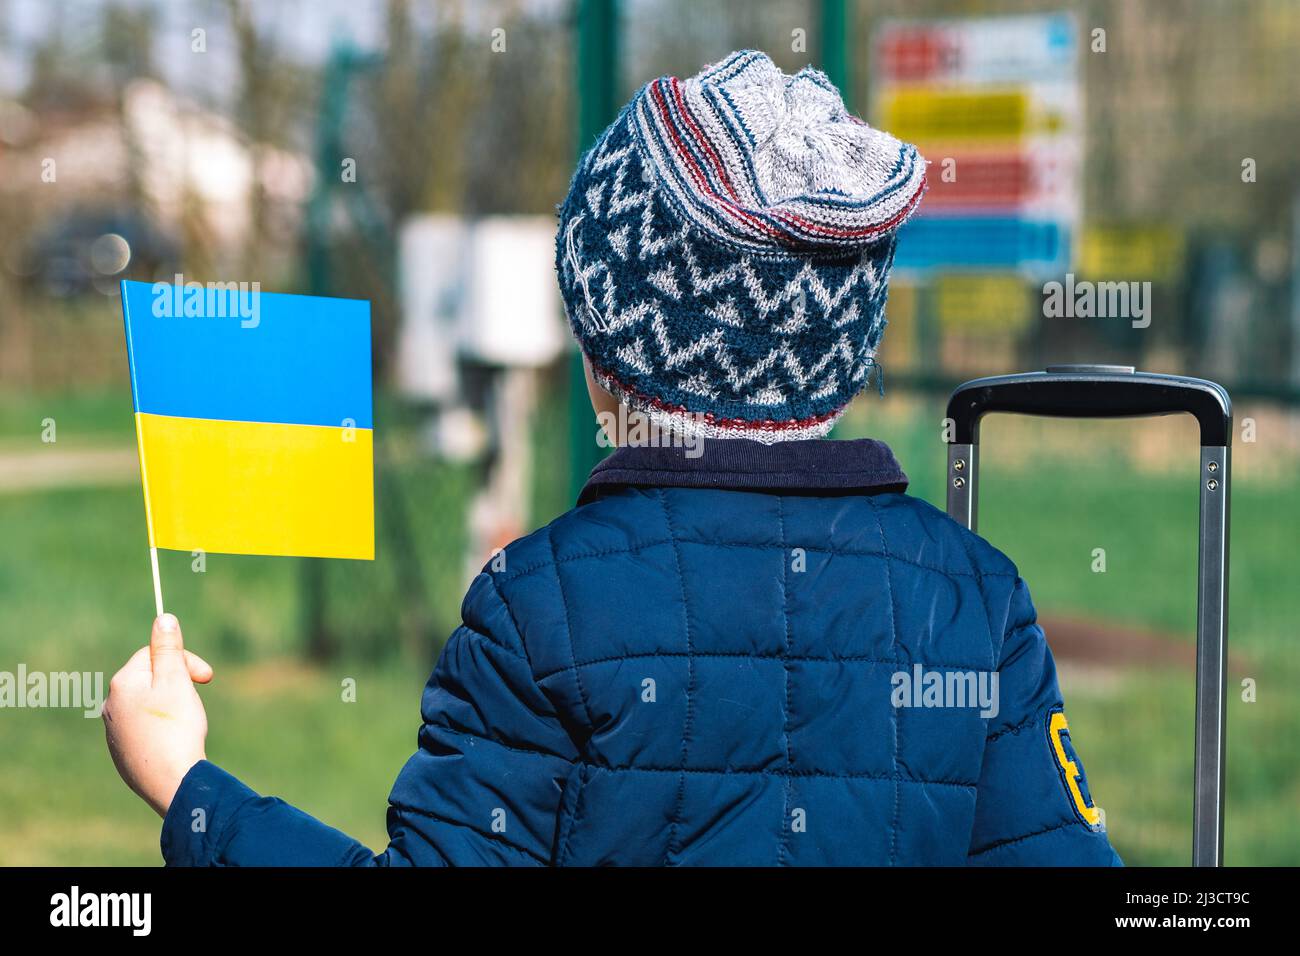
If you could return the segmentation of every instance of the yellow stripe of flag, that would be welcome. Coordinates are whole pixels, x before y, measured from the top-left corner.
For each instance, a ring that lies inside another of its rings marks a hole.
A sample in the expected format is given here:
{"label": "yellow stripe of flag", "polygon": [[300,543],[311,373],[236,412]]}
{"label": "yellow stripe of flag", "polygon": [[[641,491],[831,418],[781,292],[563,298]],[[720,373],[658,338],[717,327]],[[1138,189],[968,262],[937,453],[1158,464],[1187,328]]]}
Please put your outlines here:
{"label": "yellow stripe of flag", "polygon": [[142,463],[147,463],[146,492],[151,546],[177,550],[358,559],[374,558],[373,493],[373,437],[371,429],[189,418],[136,413]]}

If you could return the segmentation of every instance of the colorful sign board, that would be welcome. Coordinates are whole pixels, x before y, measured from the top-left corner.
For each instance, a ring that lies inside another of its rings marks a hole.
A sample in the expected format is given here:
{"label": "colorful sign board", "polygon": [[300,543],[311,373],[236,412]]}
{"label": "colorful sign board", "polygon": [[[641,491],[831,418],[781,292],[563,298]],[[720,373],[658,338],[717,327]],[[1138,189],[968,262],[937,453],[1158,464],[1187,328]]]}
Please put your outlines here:
{"label": "colorful sign board", "polygon": [[1071,268],[1080,213],[1081,110],[1078,77],[1078,27],[1072,15],[1061,13],[989,18],[886,22],[873,39],[873,115],[882,128],[918,146],[929,162],[930,190],[915,221],[902,232],[895,267],[903,272],[1013,270],[1030,277],[1059,275]]}

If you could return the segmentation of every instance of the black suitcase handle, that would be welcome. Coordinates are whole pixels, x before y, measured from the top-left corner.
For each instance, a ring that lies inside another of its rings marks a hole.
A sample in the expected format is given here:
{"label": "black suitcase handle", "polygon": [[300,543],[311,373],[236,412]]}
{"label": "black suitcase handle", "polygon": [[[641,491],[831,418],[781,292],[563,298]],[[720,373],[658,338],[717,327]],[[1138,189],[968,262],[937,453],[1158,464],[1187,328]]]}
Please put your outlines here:
{"label": "black suitcase handle", "polygon": [[1220,385],[1203,379],[1136,371],[1130,366],[1072,365],[1051,367],[1043,371],[977,379],[960,385],[950,397],[947,414],[949,421],[947,492],[948,514],[973,531],[977,527],[979,425],[984,414],[999,412],[1059,417],[1117,418],[1187,413],[1196,417],[1200,427],[1200,533],[1198,571],[1195,772],[1193,811],[1193,865],[1222,866],[1226,700],[1227,597],[1232,419],[1230,396]]}
{"label": "black suitcase handle", "polygon": [[1231,404],[1227,392],[1216,383],[1195,378],[1135,371],[1132,366],[1070,365],[1049,367],[1044,371],[978,379],[959,386],[949,399],[947,416],[954,422],[955,443],[977,443],[980,418],[991,411],[1043,416],[1104,418],[1153,416],[1177,413],[1192,413],[1200,425],[1202,446],[1227,446],[1232,425]]}

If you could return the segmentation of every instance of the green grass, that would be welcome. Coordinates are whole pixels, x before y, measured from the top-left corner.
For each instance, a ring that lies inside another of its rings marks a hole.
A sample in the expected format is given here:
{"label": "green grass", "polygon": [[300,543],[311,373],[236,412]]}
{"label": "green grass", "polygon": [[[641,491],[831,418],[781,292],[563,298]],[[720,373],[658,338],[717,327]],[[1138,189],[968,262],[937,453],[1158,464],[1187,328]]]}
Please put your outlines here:
{"label": "green grass", "polygon": [[[216,681],[202,692],[211,727],[206,750],[212,760],[235,771],[254,788],[283,797],[376,848],[385,846],[384,812],[393,777],[414,748],[419,723],[418,699],[427,675],[424,667],[374,669],[342,665],[323,670],[305,668],[295,661],[275,660],[243,668],[218,660]],[[0,865],[151,865],[160,863],[158,817],[122,785],[104,747],[102,723],[73,710],[19,710],[4,712],[0,754]],[[343,703],[340,682],[349,677],[356,680],[357,702]]]}
{"label": "green grass", "polygon": [[123,388],[87,394],[41,394],[5,395],[0,403],[0,449],[22,450],[24,446],[39,449],[44,421],[51,418],[55,421],[58,442],[63,445],[115,442],[134,445],[135,437],[132,401],[129,386]]}
{"label": "green grass", "polygon": [[[990,540],[1015,556],[1039,607],[1152,628],[1193,644],[1195,627],[1197,493],[1194,462],[1190,478],[1115,475],[1115,481],[1082,481],[1061,470],[1021,477],[990,470],[984,506]],[[1293,631],[1300,599],[1282,580],[1294,552],[1293,529],[1300,527],[1300,502],[1291,489],[1243,484],[1234,489],[1231,583],[1228,780],[1226,859],[1239,863],[1295,864],[1300,858],[1300,826],[1294,814],[1300,779],[1292,743],[1300,732],[1300,704],[1294,694],[1300,667]],[[1194,700],[1192,669],[1135,672],[1109,693],[1092,693],[1084,681],[1076,693],[1067,671],[1062,680],[1073,731],[1120,852],[1134,862],[1183,863],[1189,859]],[[1260,684],[1257,702],[1242,702],[1240,680],[1250,677]],[[1093,547],[1106,548],[1107,573],[1092,573],[1091,556]],[[1059,518],[1062,491],[1075,495],[1077,510]]]}
{"label": "green grass", "polygon": [[[415,746],[419,694],[442,640],[454,625],[466,579],[464,509],[477,480],[472,469],[399,459],[380,474],[380,560],[326,563],[327,618],[345,650],[343,662],[319,669],[300,664],[302,561],[209,555],[205,573],[193,573],[189,554],[164,554],[163,573],[169,606],[180,611],[189,645],[213,661],[218,679],[203,692],[210,719],[209,755],[261,791],[280,795],[375,847],[383,847],[385,797],[395,774]],[[1056,459],[1031,467],[1000,465],[999,432],[989,430],[981,529],[1018,562],[1042,611],[1079,613],[1170,633],[1172,639],[1191,641],[1195,617],[1195,457],[1189,452],[1190,474],[1138,475],[1108,456],[1089,454],[1082,465]],[[146,637],[153,609],[139,489],[123,486],[0,496],[0,669],[114,671]],[[1233,494],[1233,649],[1243,673],[1259,680],[1258,703],[1230,699],[1228,861],[1235,864],[1300,862],[1300,782],[1293,746],[1300,733],[1300,707],[1293,689],[1300,670],[1293,625],[1300,616],[1300,591],[1287,582],[1300,503],[1291,486],[1241,480]],[[157,819],[119,782],[104,749],[101,725],[76,711],[6,710],[0,717],[0,864],[147,864],[159,862]],[[1067,668],[1062,676],[1072,729],[1117,847],[1129,863],[1176,864],[1189,859],[1192,701],[1191,671],[1135,671],[1099,675]],[[0,435],[24,435],[34,415],[55,415],[61,439],[131,441],[130,425],[119,427],[120,400],[35,402],[0,413]],[[923,498],[939,501],[945,476],[936,428],[907,416],[880,417],[870,430],[893,444]],[[429,618],[421,634],[401,640],[413,576],[429,605]],[[358,681],[359,701],[342,703],[339,683],[348,676]],[[1107,551],[1106,574],[1089,569],[1096,546]],[[397,548],[390,530],[407,528],[408,544]],[[564,484],[553,463],[542,468],[551,484]],[[552,487],[534,500],[559,501]]]}

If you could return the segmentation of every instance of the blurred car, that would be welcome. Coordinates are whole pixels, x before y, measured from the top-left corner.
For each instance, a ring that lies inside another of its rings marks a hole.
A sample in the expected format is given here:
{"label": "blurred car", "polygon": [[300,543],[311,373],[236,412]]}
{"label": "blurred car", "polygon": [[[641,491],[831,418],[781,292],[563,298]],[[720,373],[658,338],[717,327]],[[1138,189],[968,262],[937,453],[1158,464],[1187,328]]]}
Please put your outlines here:
{"label": "blurred car", "polygon": [[117,280],[128,276],[150,278],[178,271],[181,258],[180,244],[137,214],[112,211],[77,211],[60,217],[34,234],[18,257],[18,270],[29,285],[55,297],[72,297],[95,291],[109,295],[117,294]]}

